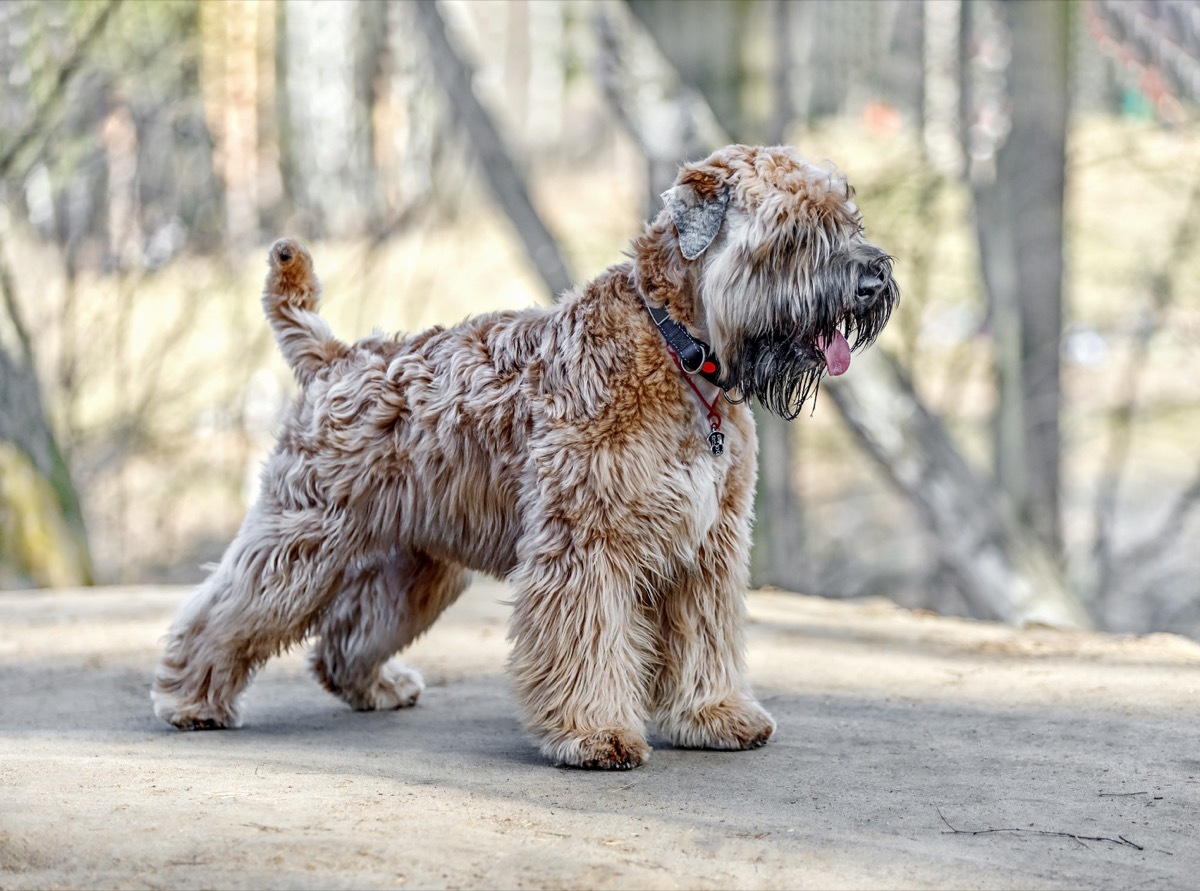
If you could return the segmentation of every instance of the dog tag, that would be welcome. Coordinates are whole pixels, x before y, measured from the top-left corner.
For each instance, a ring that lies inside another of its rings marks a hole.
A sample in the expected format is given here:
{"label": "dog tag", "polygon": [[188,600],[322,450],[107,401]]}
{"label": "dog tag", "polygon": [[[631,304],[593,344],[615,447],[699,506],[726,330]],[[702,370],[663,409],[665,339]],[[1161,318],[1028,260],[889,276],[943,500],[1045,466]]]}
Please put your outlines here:
{"label": "dog tag", "polygon": [[714,456],[722,456],[724,448],[724,434],[717,429],[713,429],[708,438],[708,443],[711,451]]}

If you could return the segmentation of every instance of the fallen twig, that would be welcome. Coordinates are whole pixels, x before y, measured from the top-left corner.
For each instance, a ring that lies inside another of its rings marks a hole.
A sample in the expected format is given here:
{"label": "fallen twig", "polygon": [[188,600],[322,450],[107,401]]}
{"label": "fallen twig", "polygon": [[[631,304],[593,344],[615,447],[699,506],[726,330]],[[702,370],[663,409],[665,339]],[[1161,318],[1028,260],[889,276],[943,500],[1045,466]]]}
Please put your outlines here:
{"label": "fallen twig", "polygon": [[1144,851],[1143,847],[1119,835],[1115,838],[1099,836],[1084,836],[1069,832],[1014,828],[992,828],[977,830],[964,830],[953,827],[941,812],[940,808],[934,805],[943,823],[948,827],[949,831],[942,834],[956,834],[977,835],[1002,832],[1019,833],[1043,836],[1068,838],[1081,843],[1087,841],[1108,842],[1119,845],[1131,847],[1139,851]]}

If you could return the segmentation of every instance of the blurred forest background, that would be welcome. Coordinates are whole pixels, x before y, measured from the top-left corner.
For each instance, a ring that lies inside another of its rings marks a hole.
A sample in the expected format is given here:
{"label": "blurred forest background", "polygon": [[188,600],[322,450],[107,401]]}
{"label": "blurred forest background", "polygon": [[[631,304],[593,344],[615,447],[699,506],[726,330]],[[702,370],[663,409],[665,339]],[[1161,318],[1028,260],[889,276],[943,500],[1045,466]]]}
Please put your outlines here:
{"label": "blurred forest background", "polygon": [[835,162],[856,187],[870,238],[894,254],[904,297],[887,333],[791,425],[763,417],[755,581],[830,597],[886,596],[908,606],[1009,621],[1200,635],[1200,389],[1200,145],[1195,126],[1200,76],[1200,5],[1190,0],[879,0],[872,2],[757,0],[256,0],[4,0],[0,11],[0,587],[197,580],[237,529],[292,384],[258,308],[266,246],[284,232],[309,240],[325,287],[324,313],[343,337],[455,321],[470,313],[542,302],[618,260],[682,162],[731,141],[795,144],[810,160]]}

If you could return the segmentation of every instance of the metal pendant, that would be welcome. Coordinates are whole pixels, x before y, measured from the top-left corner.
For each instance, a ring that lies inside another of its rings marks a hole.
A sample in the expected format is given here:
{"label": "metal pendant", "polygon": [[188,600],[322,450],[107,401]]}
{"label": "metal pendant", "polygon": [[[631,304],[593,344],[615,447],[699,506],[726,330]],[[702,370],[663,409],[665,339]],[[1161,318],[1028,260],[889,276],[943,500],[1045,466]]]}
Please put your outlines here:
{"label": "metal pendant", "polygon": [[711,452],[715,456],[722,456],[724,449],[724,434],[714,427],[708,438],[708,442]]}

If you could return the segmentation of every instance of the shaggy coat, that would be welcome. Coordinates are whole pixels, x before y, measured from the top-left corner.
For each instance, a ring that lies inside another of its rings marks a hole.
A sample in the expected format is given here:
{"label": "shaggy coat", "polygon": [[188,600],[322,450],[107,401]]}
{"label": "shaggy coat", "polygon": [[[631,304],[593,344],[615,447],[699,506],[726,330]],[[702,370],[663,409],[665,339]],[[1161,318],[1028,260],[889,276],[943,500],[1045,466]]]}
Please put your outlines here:
{"label": "shaggy coat", "polygon": [[[471,569],[509,580],[515,592],[510,669],[527,728],[553,763],[627,769],[649,758],[644,728],[652,718],[675,746],[742,750],[765,744],[776,725],[756,701],[745,678],[743,633],[755,474],[756,431],[745,403],[719,401],[724,454],[710,451],[708,411],[678,369],[646,306],[660,306],[725,357],[784,329],[808,375],[825,369],[820,344],[858,329],[860,346],[883,324],[855,303],[862,269],[884,256],[865,243],[845,179],[801,161],[791,150],[735,147],[684,170],[662,213],[633,244],[632,261],[614,266],[552,308],[495,313],[414,334],[342,344],[316,313],[319,287],[308,252],[290,239],[273,245],[262,304],[302,390],[263,473],[262,493],[215,571],[180,609],[154,680],[155,712],[182,730],[239,725],[238,700],[256,668],[274,653],[312,636],[311,670],[325,687],[359,710],[413,705],[422,689],[421,676],[394,658],[460,596]],[[695,378],[703,398],[714,401],[722,391]],[[833,278],[846,293],[821,293]],[[721,385],[739,396],[736,379]]]}

